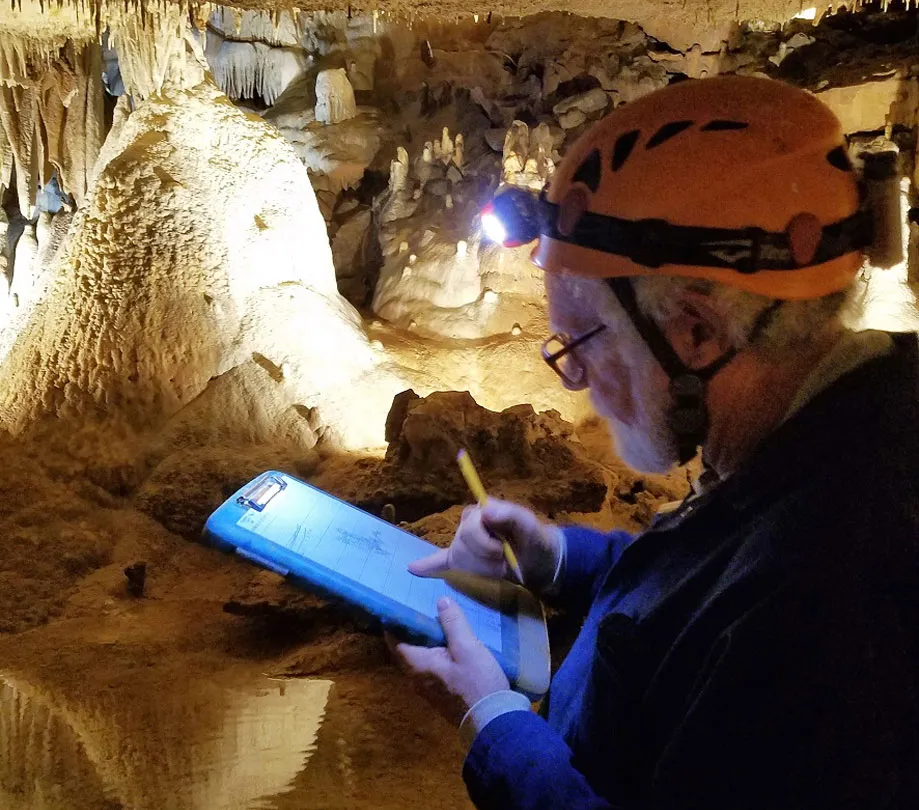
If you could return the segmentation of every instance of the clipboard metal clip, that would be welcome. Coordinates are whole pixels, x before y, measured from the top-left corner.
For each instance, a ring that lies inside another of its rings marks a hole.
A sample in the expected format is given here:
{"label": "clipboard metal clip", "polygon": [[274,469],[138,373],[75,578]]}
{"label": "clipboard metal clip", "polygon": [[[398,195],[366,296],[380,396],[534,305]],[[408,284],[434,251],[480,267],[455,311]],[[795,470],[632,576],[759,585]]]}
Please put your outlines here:
{"label": "clipboard metal clip", "polygon": [[287,488],[287,482],[278,475],[269,474],[258,479],[248,488],[238,496],[236,500],[239,505],[261,512],[273,498]]}

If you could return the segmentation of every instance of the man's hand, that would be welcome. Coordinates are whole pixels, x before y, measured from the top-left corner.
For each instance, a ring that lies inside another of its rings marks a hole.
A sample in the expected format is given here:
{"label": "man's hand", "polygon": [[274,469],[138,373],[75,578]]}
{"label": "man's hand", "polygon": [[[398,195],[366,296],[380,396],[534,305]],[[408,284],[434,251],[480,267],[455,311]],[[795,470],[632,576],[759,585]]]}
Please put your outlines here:
{"label": "man's hand", "polygon": [[459,606],[451,600],[442,597],[438,602],[438,613],[448,646],[431,648],[398,643],[387,634],[387,642],[402,666],[409,673],[418,689],[447,720],[458,726],[467,710],[481,699],[495,692],[509,689],[510,685],[495,657],[474,634]]}
{"label": "man's hand", "polygon": [[558,563],[561,544],[559,528],[544,522],[528,509],[515,503],[489,498],[484,507],[470,506],[464,510],[459,527],[450,546],[409,565],[409,571],[419,576],[435,576],[450,570],[459,570],[493,578],[503,578],[509,573],[500,538],[506,538],[518,558],[526,586],[537,593],[552,583]]}

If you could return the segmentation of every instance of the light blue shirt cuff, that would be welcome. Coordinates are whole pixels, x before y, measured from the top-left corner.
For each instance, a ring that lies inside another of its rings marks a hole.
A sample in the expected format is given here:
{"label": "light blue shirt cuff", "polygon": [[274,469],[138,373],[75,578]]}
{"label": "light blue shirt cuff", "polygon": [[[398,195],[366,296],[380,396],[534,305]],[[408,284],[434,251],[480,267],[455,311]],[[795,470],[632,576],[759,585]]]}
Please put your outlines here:
{"label": "light blue shirt cuff", "polygon": [[564,575],[565,562],[567,547],[567,540],[562,529],[559,533],[559,540],[558,559],[554,575],[550,584],[543,591],[542,595],[551,597],[557,594],[559,588]]}
{"label": "light blue shirt cuff", "polygon": [[531,704],[528,698],[521,694],[510,690],[503,690],[491,694],[479,700],[468,710],[461,723],[459,729],[461,741],[466,751],[470,749],[476,736],[490,722],[502,714],[514,711],[531,711]]}

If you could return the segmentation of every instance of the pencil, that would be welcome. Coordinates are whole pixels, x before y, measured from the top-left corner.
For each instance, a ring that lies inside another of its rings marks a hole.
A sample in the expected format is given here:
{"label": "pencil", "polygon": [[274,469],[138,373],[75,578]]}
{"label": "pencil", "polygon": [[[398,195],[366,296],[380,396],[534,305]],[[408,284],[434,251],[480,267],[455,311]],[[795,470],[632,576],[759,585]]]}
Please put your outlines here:
{"label": "pencil", "polygon": [[[464,478],[471,492],[478,502],[480,507],[484,507],[488,497],[480,478],[467,452],[462,448],[457,455],[457,461]],[[499,537],[502,543],[505,559],[520,584],[524,582],[521,570],[515,554],[507,540]]]}

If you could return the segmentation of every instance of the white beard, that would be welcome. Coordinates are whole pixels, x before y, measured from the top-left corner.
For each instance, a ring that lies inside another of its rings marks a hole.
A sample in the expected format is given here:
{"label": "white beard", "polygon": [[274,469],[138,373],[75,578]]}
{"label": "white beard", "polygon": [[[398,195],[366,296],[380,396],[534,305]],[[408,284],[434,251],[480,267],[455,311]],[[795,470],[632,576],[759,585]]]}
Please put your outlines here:
{"label": "white beard", "polygon": [[645,394],[640,384],[634,384],[632,391],[637,398],[636,407],[637,419],[631,424],[623,422],[605,407],[605,403],[598,397],[590,396],[595,410],[605,421],[615,441],[617,455],[630,467],[639,472],[648,473],[666,473],[679,463],[679,453],[676,438],[669,426],[669,402],[663,402]]}
{"label": "white beard", "polygon": [[639,472],[648,473],[667,473],[678,463],[678,455],[675,442],[671,432],[665,425],[627,425],[608,415],[605,419],[615,440],[617,454],[630,467]]}

